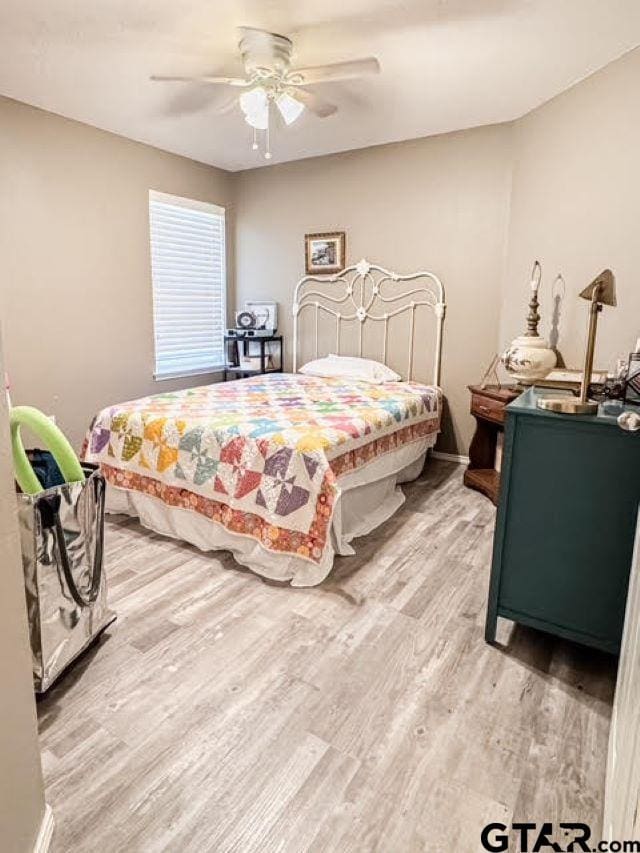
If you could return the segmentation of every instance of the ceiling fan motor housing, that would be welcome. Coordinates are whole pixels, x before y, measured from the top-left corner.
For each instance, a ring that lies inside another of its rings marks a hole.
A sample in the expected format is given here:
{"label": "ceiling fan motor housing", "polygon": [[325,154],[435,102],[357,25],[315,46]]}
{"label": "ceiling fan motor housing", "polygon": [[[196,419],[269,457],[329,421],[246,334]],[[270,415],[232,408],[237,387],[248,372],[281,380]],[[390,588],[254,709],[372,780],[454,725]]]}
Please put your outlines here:
{"label": "ceiling fan motor housing", "polygon": [[262,75],[266,72],[281,74],[285,73],[289,67],[293,48],[291,40],[284,36],[250,28],[242,28],[242,37],[239,43],[239,47],[245,68],[249,76]]}

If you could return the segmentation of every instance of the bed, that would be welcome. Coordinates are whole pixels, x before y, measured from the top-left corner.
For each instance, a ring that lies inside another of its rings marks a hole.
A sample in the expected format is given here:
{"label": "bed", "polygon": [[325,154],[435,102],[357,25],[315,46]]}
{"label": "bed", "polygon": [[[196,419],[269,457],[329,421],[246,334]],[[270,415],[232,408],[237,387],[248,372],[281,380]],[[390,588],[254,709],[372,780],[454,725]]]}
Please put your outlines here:
{"label": "bed", "polygon": [[[294,343],[293,374],[275,373],[156,395],[107,407],[96,415],[83,448],[85,460],[99,464],[108,482],[107,511],[135,515],[145,527],[209,550],[230,550],[240,564],[263,576],[297,586],[315,586],[330,574],[335,554],[353,554],[352,539],[365,535],[389,518],[405,500],[398,484],[418,476],[441,427],[442,396],[439,384],[444,292],[435,275],[423,271],[404,277],[363,261],[333,277],[305,277],[296,285],[293,309]],[[405,350],[405,381],[366,380],[343,369],[343,359],[321,359],[326,346],[339,356],[347,345],[359,360],[373,339],[386,365],[399,345]],[[414,381],[416,342],[423,355],[430,351],[432,382]],[[314,375],[309,365],[297,369],[309,347],[312,364],[340,363],[339,375]],[[428,339],[419,322],[424,310],[432,315],[436,326]],[[369,342],[365,327],[375,327],[376,333]],[[402,334],[394,323],[405,321]]]}

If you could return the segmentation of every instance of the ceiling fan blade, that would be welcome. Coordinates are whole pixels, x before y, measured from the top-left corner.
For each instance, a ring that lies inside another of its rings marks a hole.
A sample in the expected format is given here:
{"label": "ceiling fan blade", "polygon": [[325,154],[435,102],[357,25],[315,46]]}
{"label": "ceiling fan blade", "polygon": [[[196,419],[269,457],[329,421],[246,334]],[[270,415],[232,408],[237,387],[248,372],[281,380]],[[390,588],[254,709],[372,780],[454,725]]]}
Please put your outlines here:
{"label": "ceiling fan blade", "polygon": [[220,100],[216,99],[216,93],[222,91],[202,86],[200,87],[184,87],[175,97],[171,98],[163,114],[172,117],[181,117],[198,113],[205,110],[216,115],[227,115],[238,107],[238,98],[235,93]]}
{"label": "ceiling fan blade", "polygon": [[301,102],[309,111],[322,118],[327,117],[336,113],[338,108],[333,104],[324,100],[314,93],[300,87],[290,91],[291,97]]}
{"label": "ceiling fan blade", "polygon": [[194,114],[210,107],[216,95],[217,90],[211,87],[201,86],[185,86],[180,88],[176,91],[172,89],[172,95],[169,99],[163,114],[170,116],[176,117]]}
{"label": "ceiling fan blade", "polygon": [[217,84],[228,85],[236,87],[247,87],[251,85],[251,81],[246,80],[242,78],[226,77],[211,76],[207,75],[197,76],[169,76],[151,75],[150,80],[157,82],[190,82],[212,84]]}
{"label": "ceiling fan blade", "polygon": [[234,95],[218,103],[214,104],[212,108],[214,113],[221,115],[225,115],[230,113],[237,109],[239,105],[238,96]]}
{"label": "ceiling fan blade", "polygon": [[246,26],[238,26],[236,29],[240,37],[251,36],[259,38],[266,38],[270,39],[274,37],[279,37],[278,34],[271,31],[256,27]]}
{"label": "ceiling fan blade", "polygon": [[304,85],[350,79],[377,74],[380,70],[380,65],[377,59],[373,57],[313,67],[292,69],[289,76],[288,82],[294,85]]}

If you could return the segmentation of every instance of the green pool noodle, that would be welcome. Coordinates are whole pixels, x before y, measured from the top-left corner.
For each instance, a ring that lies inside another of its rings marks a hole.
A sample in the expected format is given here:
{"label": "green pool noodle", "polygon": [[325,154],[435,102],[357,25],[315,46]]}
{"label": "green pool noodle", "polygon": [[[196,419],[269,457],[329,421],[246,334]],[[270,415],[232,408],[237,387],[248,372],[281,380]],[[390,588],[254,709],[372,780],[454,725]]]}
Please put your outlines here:
{"label": "green pool noodle", "polygon": [[22,491],[26,494],[34,495],[44,490],[35,474],[24,449],[20,432],[21,427],[25,426],[34,432],[52,454],[65,481],[69,483],[83,481],[85,476],[79,461],[72,447],[60,429],[42,412],[32,406],[17,406],[10,409],[10,422],[13,460],[15,477]]}

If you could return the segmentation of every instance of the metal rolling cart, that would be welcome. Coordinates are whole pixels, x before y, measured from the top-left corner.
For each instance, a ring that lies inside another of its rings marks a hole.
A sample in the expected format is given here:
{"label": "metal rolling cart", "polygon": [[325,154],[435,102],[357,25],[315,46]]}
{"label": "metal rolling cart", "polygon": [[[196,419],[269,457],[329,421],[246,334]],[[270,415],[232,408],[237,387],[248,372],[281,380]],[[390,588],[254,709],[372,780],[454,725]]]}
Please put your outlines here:
{"label": "metal rolling cart", "polygon": [[267,335],[255,336],[249,335],[228,334],[224,336],[225,362],[223,373],[223,381],[270,373],[283,373],[283,335]]}

